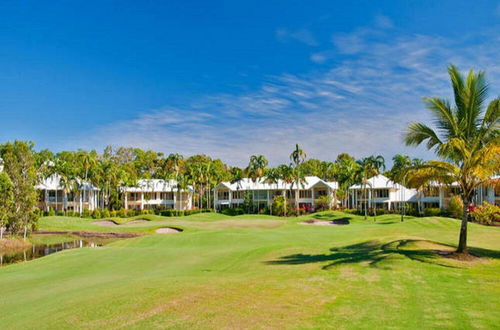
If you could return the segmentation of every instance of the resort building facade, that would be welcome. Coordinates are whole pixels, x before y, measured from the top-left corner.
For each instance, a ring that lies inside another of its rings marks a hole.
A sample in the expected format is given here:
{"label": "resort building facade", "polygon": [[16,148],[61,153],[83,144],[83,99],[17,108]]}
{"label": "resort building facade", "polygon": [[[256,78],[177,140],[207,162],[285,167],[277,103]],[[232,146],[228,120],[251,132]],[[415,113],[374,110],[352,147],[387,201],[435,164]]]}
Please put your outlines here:
{"label": "resort building facade", "polygon": [[366,205],[368,208],[387,209],[385,210],[397,209],[402,204],[418,202],[418,194],[417,190],[408,188],[399,184],[393,182],[383,175],[378,175],[367,180],[366,184],[362,185],[360,184],[351,186],[349,189],[349,207],[359,209],[363,209]]}
{"label": "resort building facade", "polygon": [[189,186],[186,190],[179,191],[177,182],[173,180],[168,181],[159,179],[140,179],[135,186],[122,187],[121,189],[124,206],[125,209],[167,209],[188,210],[192,208],[193,189]]}
{"label": "resort building facade", "polygon": [[297,185],[279,180],[275,183],[271,183],[267,182],[266,178],[260,178],[254,182],[250,178],[245,178],[238,182],[222,182],[217,185],[214,190],[214,207],[217,211],[226,208],[233,208],[240,207],[244,202],[246,194],[249,194],[254,204],[260,209],[269,206],[275,197],[281,195],[286,197],[288,205],[294,205],[297,198],[299,207],[314,210],[316,200],[322,196],[327,196],[330,202],[331,207],[337,205],[336,192],[338,186],[336,182],[328,182],[314,176],[307,176],[297,191]]}
{"label": "resort building facade", "polygon": [[[423,208],[439,208],[444,209],[448,207],[452,196],[460,194],[460,189],[457,183],[446,185],[435,183],[423,189],[419,193],[419,200],[422,204]],[[500,205],[500,186],[492,184],[481,185],[480,187],[476,188],[472,201],[473,205],[480,205],[484,202],[496,205]],[[500,177],[493,177],[492,182],[500,179]]]}
{"label": "resort building facade", "polygon": [[[382,174],[369,179],[365,185],[355,185],[349,188],[349,207],[361,209],[367,204],[368,208],[376,208],[389,210],[398,208],[402,203],[411,204],[416,208],[420,210],[428,208],[437,208],[444,209],[448,208],[452,196],[460,194],[460,189],[457,183],[448,185],[433,183],[418,191],[393,182]],[[493,204],[500,205],[500,188],[491,184],[481,186],[477,188],[473,199],[473,205],[481,205],[484,201]],[[500,177],[493,177],[492,181],[500,179]]]}
{"label": "resort building facade", "polygon": [[61,210],[71,210],[77,212],[83,212],[83,210],[95,210],[98,206],[98,197],[99,189],[86,182],[78,181],[76,185],[76,189],[71,189],[71,191],[65,190],[60,177],[57,173],[47,178],[34,188],[39,192],[38,206],[41,210],[48,211],[52,209],[56,211]]}

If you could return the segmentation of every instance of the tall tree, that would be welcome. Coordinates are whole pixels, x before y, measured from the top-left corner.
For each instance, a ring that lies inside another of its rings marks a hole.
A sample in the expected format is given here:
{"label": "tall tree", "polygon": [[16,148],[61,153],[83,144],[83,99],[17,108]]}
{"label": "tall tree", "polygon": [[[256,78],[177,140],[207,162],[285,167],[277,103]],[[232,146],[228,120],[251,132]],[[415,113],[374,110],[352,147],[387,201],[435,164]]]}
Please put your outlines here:
{"label": "tall tree", "polygon": [[[239,196],[239,191],[242,187],[241,182],[243,181],[244,177],[242,169],[237,167],[235,167],[231,169],[231,171],[232,177],[230,181],[231,184],[236,184],[236,189]],[[240,206],[238,201],[238,207]]]}
{"label": "tall tree", "polygon": [[[367,188],[370,184],[369,179],[381,173],[381,171],[385,170],[385,162],[384,158],[380,155],[376,156],[371,156],[363,158],[357,162],[360,166],[362,181],[362,188],[364,192],[365,205],[364,212],[365,221],[367,219],[368,203],[372,204],[371,203],[371,195],[370,193],[367,201]],[[376,217],[376,207],[374,207],[375,213]]]}
{"label": "tall tree", "polygon": [[9,222],[9,228],[15,233],[19,233],[23,230],[25,240],[29,230],[33,229],[36,225],[38,218],[34,211],[37,203],[37,194],[35,187],[37,180],[37,175],[33,150],[34,146],[32,142],[15,141],[12,143],[7,143],[0,147],[0,156],[3,160],[4,168],[5,173],[9,176],[13,187],[13,199],[14,197],[13,211],[15,215]]}
{"label": "tall tree", "polygon": [[286,217],[287,213],[287,195],[288,191],[287,186],[291,187],[294,178],[293,171],[293,167],[288,165],[282,164],[283,165],[279,165],[277,169],[279,173],[279,175],[285,186],[284,203],[284,214]]}
{"label": "tall tree", "polygon": [[13,192],[14,188],[12,183],[7,173],[0,171],[0,240],[3,239],[4,230],[7,224],[7,220],[14,215],[13,211],[14,203],[14,196]]}
{"label": "tall tree", "polygon": [[303,183],[304,179],[304,175],[302,171],[298,168],[303,161],[304,161],[306,157],[306,153],[302,150],[298,144],[296,144],[295,148],[290,155],[290,159],[293,163],[294,165],[294,169],[292,173],[294,174],[294,182],[296,186],[295,195],[295,206],[298,210],[299,187],[300,183]]}
{"label": "tall tree", "polygon": [[[280,173],[278,169],[276,168],[270,168],[267,172],[265,179],[265,182],[271,185],[277,185],[280,180]],[[272,214],[272,200],[269,205],[270,213],[271,216]]]}
{"label": "tall tree", "polygon": [[484,72],[476,73],[471,69],[465,78],[454,65],[449,65],[448,70],[454,97],[454,106],[447,100],[435,97],[423,99],[426,105],[434,119],[434,128],[424,123],[416,122],[410,123],[405,133],[405,141],[407,145],[416,146],[425,143],[426,148],[435,152],[443,160],[439,161],[429,161],[411,170],[411,180],[420,184],[435,181],[446,183],[456,182],[460,188],[460,194],[463,204],[463,211],[457,253],[468,253],[467,244],[467,229],[468,213],[475,188],[487,182],[491,176],[500,171],[500,98],[498,97],[491,101],[487,107],[485,106],[488,87],[484,78]]}

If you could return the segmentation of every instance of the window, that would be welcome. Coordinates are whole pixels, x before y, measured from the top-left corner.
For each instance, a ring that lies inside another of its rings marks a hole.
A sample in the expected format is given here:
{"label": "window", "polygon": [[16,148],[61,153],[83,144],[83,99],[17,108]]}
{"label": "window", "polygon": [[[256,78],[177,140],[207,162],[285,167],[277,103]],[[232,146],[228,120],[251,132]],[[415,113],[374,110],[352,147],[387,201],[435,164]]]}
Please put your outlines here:
{"label": "window", "polygon": [[164,200],[173,200],[173,193],[171,192],[162,192],[161,195],[161,199]]}
{"label": "window", "polygon": [[373,192],[373,198],[388,198],[389,196],[389,190],[387,189],[375,189]]}
{"label": "window", "polygon": [[244,191],[233,191],[232,194],[232,199],[244,199]]}
{"label": "window", "polygon": [[267,200],[267,191],[265,190],[257,190],[259,191],[255,191],[254,194],[256,200]]}
{"label": "window", "polygon": [[308,199],[312,198],[312,194],[311,190],[299,190],[299,198],[304,199]]}
{"label": "window", "polygon": [[314,193],[316,193],[316,197],[325,196],[327,196],[327,190],[318,190]]}
{"label": "window", "polygon": [[156,200],[157,198],[156,193],[154,192],[149,192],[151,193],[146,193],[144,197],[145,200]]}
{"label": "window", "polygon": [[219,191],[217,194],[218,201],[219,200],[228,200],[229,198],[229,191]]}

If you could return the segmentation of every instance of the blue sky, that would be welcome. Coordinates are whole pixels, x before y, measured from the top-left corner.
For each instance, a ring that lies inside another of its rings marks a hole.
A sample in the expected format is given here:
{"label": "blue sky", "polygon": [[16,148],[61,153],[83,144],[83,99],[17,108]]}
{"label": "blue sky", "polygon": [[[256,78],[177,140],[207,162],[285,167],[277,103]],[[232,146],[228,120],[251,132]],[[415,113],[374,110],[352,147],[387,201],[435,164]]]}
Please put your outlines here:
{"label": "blue sky", "polygon": [[333,161],[339,152],[348,152],[358,157],[380,153],[388,158],[399,152],[427,158],[431,155],[421,149],[408,149],[401,143],[401,131],[410,120],[429,120],[420,100],[424,96],[450,96],[445,66],[452,61],[464,70],[471,68],[486,70],[493,97],[498,94],[500,83],[500,1],[152,1],[4,1],[0,3],[0,142],[16,139],[33,139],[39,148],[58,150],[83,148],[101,150],[106,144],[138,147],[185,154],[205,153],[236,165],[245,165],[250,154],[265,154],[273,164],[286,161],[294,144],[299,142],[310,156]]}

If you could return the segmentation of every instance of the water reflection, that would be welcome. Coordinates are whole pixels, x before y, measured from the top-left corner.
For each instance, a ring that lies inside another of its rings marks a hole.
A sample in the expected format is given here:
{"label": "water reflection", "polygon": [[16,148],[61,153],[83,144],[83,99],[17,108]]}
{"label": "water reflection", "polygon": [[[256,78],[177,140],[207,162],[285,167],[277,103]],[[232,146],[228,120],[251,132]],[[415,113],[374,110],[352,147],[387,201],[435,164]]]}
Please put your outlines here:
{"label": "water reflection", "polygon": [[99,247],[117,240],[116,238],[111,239],[95,238],[88,237],[85,239],[77,239],[60,243],[50,244],[35,244],[28,248],[11,251],[7,253],[0,251],[0,266],[2,266],[18,262],[28,261],[52,254],[63,250],[88,247],[93,248]]}

